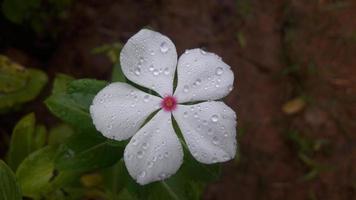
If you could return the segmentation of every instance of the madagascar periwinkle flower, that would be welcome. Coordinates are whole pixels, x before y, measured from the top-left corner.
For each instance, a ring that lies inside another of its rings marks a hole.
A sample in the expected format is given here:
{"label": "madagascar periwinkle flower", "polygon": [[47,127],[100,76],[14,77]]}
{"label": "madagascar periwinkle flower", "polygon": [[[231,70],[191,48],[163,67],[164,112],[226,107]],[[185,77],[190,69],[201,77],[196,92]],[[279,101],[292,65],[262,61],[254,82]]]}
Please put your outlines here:
{"label": "madagascar periwinkle flower", "polygon": [[[201,163],[209,164],[228,161],[235,156],[236,148],[236,114],[232,109],[219,100],[227,95],[233,88],[234,75],[229,66],[223,62],[221,58],[215,54],[199,49],[186,50],[177,61],[177,54],[175,46],[169,38],[157,32],[143,29],[128,40],[121,51],[120,60],[123,73],[130,81],[154,91],[159,95],[148,94],[126,83],[118,82],[110,84],[99,92],[94,99],[90,108],[90,112],[97,130],[106,137],[120,141],[132,137],[125,149],[124,160],[129,173],[138,183],[142,185],[167,178],[176,173],[183,161],[183,154],[182,145],[173,128],[172,120],[175,119],[182,133],[185,142],[193,157]],[[173,85],[175,74],[177,74],[177,86],[174,91]],[[145,121],[154,111],[158,112],[144,125]]]}

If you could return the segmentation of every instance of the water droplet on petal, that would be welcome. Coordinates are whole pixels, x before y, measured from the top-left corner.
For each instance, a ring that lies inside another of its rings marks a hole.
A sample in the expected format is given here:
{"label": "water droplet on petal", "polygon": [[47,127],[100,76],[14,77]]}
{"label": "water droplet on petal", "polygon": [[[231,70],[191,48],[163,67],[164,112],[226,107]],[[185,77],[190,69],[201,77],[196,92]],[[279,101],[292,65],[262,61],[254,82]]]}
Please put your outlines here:
{"label": "water droplet on petal", "polygon": [[223,154],[223,159],[226,161],[230,159],[230,155],[229,157],[226,153],[224,156]]}
{"label": "water droplet on petal", "polygon": [[186,84],[183,88],[183,90],[185,93],[189,92],[189,86],[187,85]]}
{"label": "water droplet on petal", "polygon": [[168,158],[169,157],[169,153],[167,152],[165,152],[164,155],[165,158]]}
{"label": "water droplet on petal", "polygon": [[230,93],[233,89],[233,85],[229,85],[231,86],[228,86],[228,90]]}
{"label": "water droplet on petal", "polygon": [[215,70],[216,75],[220,76],[221,75],[223,74],[223,68],[221,67],[216,68],[216,72]]}
{"label": "water droplet on petal", "polygon": [[218,115],[214,115],[211,117],[211,121],[216,122],[218,121]]}
{"label": "water droplet on petal", "polygon": [[213,163],[217,163],[218,161],[219,160],[215,157],[213,157],[212,160]]}
{"label": "water droplet on petal", "polygon": [[154,56],[155,54],[154,50],[150,50],[150,55]]}
{"label": "water droplet on petal", "polygon": [[169,68],[165,68],[164,70],[164,74],[167,75],[170,73]]}
{"label": "water droplet on petal", "polygon": [[165,173],[161,173],[159,176],[159,177],[161,180],[166,178],[167,176],[167,174]]}
{"label": "water droplet on petal", "polygon": [[152,71],[150,72],[154,71],[154,65],[151,64],[149,67],[149,71]]}
{"label": "water droplet on petal", "polygon": [[185,50],[184,54],[189,54],[189,50]]}
{"label": "water droplet on petal", "polygon": [[149,95],[145,95],[143,99],[145,101],[143,102],[148,102],[150,98],[150,96]]}
{"label": "water droplet on petal", "polygon": [[187,118],[188,116],[188,112],[185,111],[183,114],[184,118]]}
{"label": "water droplet on petal", "polygon": [[142,157],[143,159],[143,151],[138,151],[137,154],[137,158],[141,159]]}
{"label": "water droplet on petal", "polygon": [[143,143],[142,146],[143,149],[147,149],[148,148],[148,144],[147,143]]}
{"label": "water droplet on petal", "polygon": [[141,73],[141,69],[137,67],[137,69],[136,67],[134,71],[135,75],[139,76]]}
{"label": "water droplet on petal", "polygon": [[206,52],[202,49],[200,49],[200,53],[203,55],[206,55],[208,53]]}
{"label": "water droplet on petal", "polygon": [[168,44],[166,42],[162,42],[160,46],[160,49],[162,53],[167,53],[169,49]]}
{"label": "water droplet on petal", "polygon": [[213,139],[213,141],[212,141],[214,145],[218,145],[219,144],[219,140],[217,136],[214,136]]}
{"label": "water droplet on petal", "polygon": [[159,76],[159,70],[158,69],[154,69],[153,71],[153,75],[157,76],[158,74]]}
{"label": "water droplet on petal", "polygon": [[146,172],[145,171],[141,171],[143,172],[139,173],[138,178],[144,178],[146,176]]}
{"label": "water droplet on petal", "polygon": [[154,164],[152,161],[149,161],[147,164],[148,169],[149,168],[152,168]]}

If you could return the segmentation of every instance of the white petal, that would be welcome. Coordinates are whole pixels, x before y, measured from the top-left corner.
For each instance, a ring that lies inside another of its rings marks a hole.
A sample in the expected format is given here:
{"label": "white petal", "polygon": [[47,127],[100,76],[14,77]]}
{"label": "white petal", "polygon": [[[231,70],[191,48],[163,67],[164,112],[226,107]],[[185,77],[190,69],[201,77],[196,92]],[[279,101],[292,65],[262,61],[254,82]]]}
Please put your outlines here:
{"label": "white petal", "polygon": [[200,162],[207,164],[226,161],[231,159],[235,156],[236,150],[236,115],[234,111],[222,102],[211,101],[193,105],[178,105],[177,109],[172,113],[179,126],[189,149],[193,156]]}
{"label": "white petal", "polygon": [[107,86],[96,95],[90,108],[90,112],[96,129],[102,133],[106,137],[118,140],[125,140],[132,136],[139,129],[146,119],[151,113],[159,108],[161,98],[145,93],[128,84],[119,82],[117,83],[113,83]]}
{"label": "white petal", "polygon": [[169,38],[157,32],[145,29],[143,29],[129,39],[121,51],[120,58],[121,65],[123,72],[128,79],[135,83],[150,89],[154,90],[162,96],[168,95],[172,95],[173,89],[173,82],[177,61],[177,54],[175,46]]}
{"label": "white petal", "polygon": [[141,128],[138,133],[134,135],[130,142],[126,147],[124,155],[125,164],[129,173],[139,184],[143,185],[152,182],[165,179],[176,173],[182,163],[183,157],[183,151],[178,138],[176,135],[172,126],[171,113],[161,110],[154,117],[154,118]]}
{"label": "white petal", "polygon": [[188,50],[179,58],[177,72],[178,70],[178,84],[174,95],[178,98],[178,103],[209,100],[216,100],[224,97],[231,91],[233,87],[234,75],[229,66],[221,60],[221,58],[215,54],[204,51],[200,49],[194,49],[192,50]]}

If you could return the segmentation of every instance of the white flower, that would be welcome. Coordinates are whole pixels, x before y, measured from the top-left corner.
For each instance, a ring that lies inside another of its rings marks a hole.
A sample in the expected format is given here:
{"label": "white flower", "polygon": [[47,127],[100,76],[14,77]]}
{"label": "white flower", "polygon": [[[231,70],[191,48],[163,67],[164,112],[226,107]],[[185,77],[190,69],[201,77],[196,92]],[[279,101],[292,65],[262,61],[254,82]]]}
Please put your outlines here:
{"label": "white flower", "polygon": [[[160,97],[146,93],[126,83],[119,82],[110,84],[99,92],[94,99],[90,109],[91,116],[96,127],[105,137],[121,141],[132,137],[124,152],[124,161],[129,173],[138,183],[143,185],[151,182],[165,179],[176,173],[183,161],[183,153],[182,146],[172,126],[172,115],[176,121],[181,131],[188,148],[195,159],[202,163],[208,164],[227,161],[235,157],[236,147],[236,113],[221,101],[216,101],[227,95],[232,89],[234,76],[229,66],[222,61],[216,54],[206,52],[200,49],[187,50],[179,59],[177,64],[177,54],[175,46],[169,38],[157,32],[143,29],[129,39],[123,48],[120,55],[121,66],[124,74],[131,81],[139,85],[153,90],[158,93]],[[158,109],[158,113],[142,127],[146,119]],[[173,83],[177,65],[177,87],[174,91]]]}

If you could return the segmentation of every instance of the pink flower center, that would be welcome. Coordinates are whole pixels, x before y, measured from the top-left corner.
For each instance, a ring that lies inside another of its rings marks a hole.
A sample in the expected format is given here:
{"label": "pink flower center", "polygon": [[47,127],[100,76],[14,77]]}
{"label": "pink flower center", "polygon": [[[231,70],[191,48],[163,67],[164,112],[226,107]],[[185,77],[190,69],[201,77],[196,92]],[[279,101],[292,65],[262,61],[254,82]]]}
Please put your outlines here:
{"label": "pink flower center", "polygon": [[171,96],[166,96],[166,98],[165,96],[161,102],[161,107],[166,111],[172,111],[176,108],[177,104],[177,101],[175,97]]}

